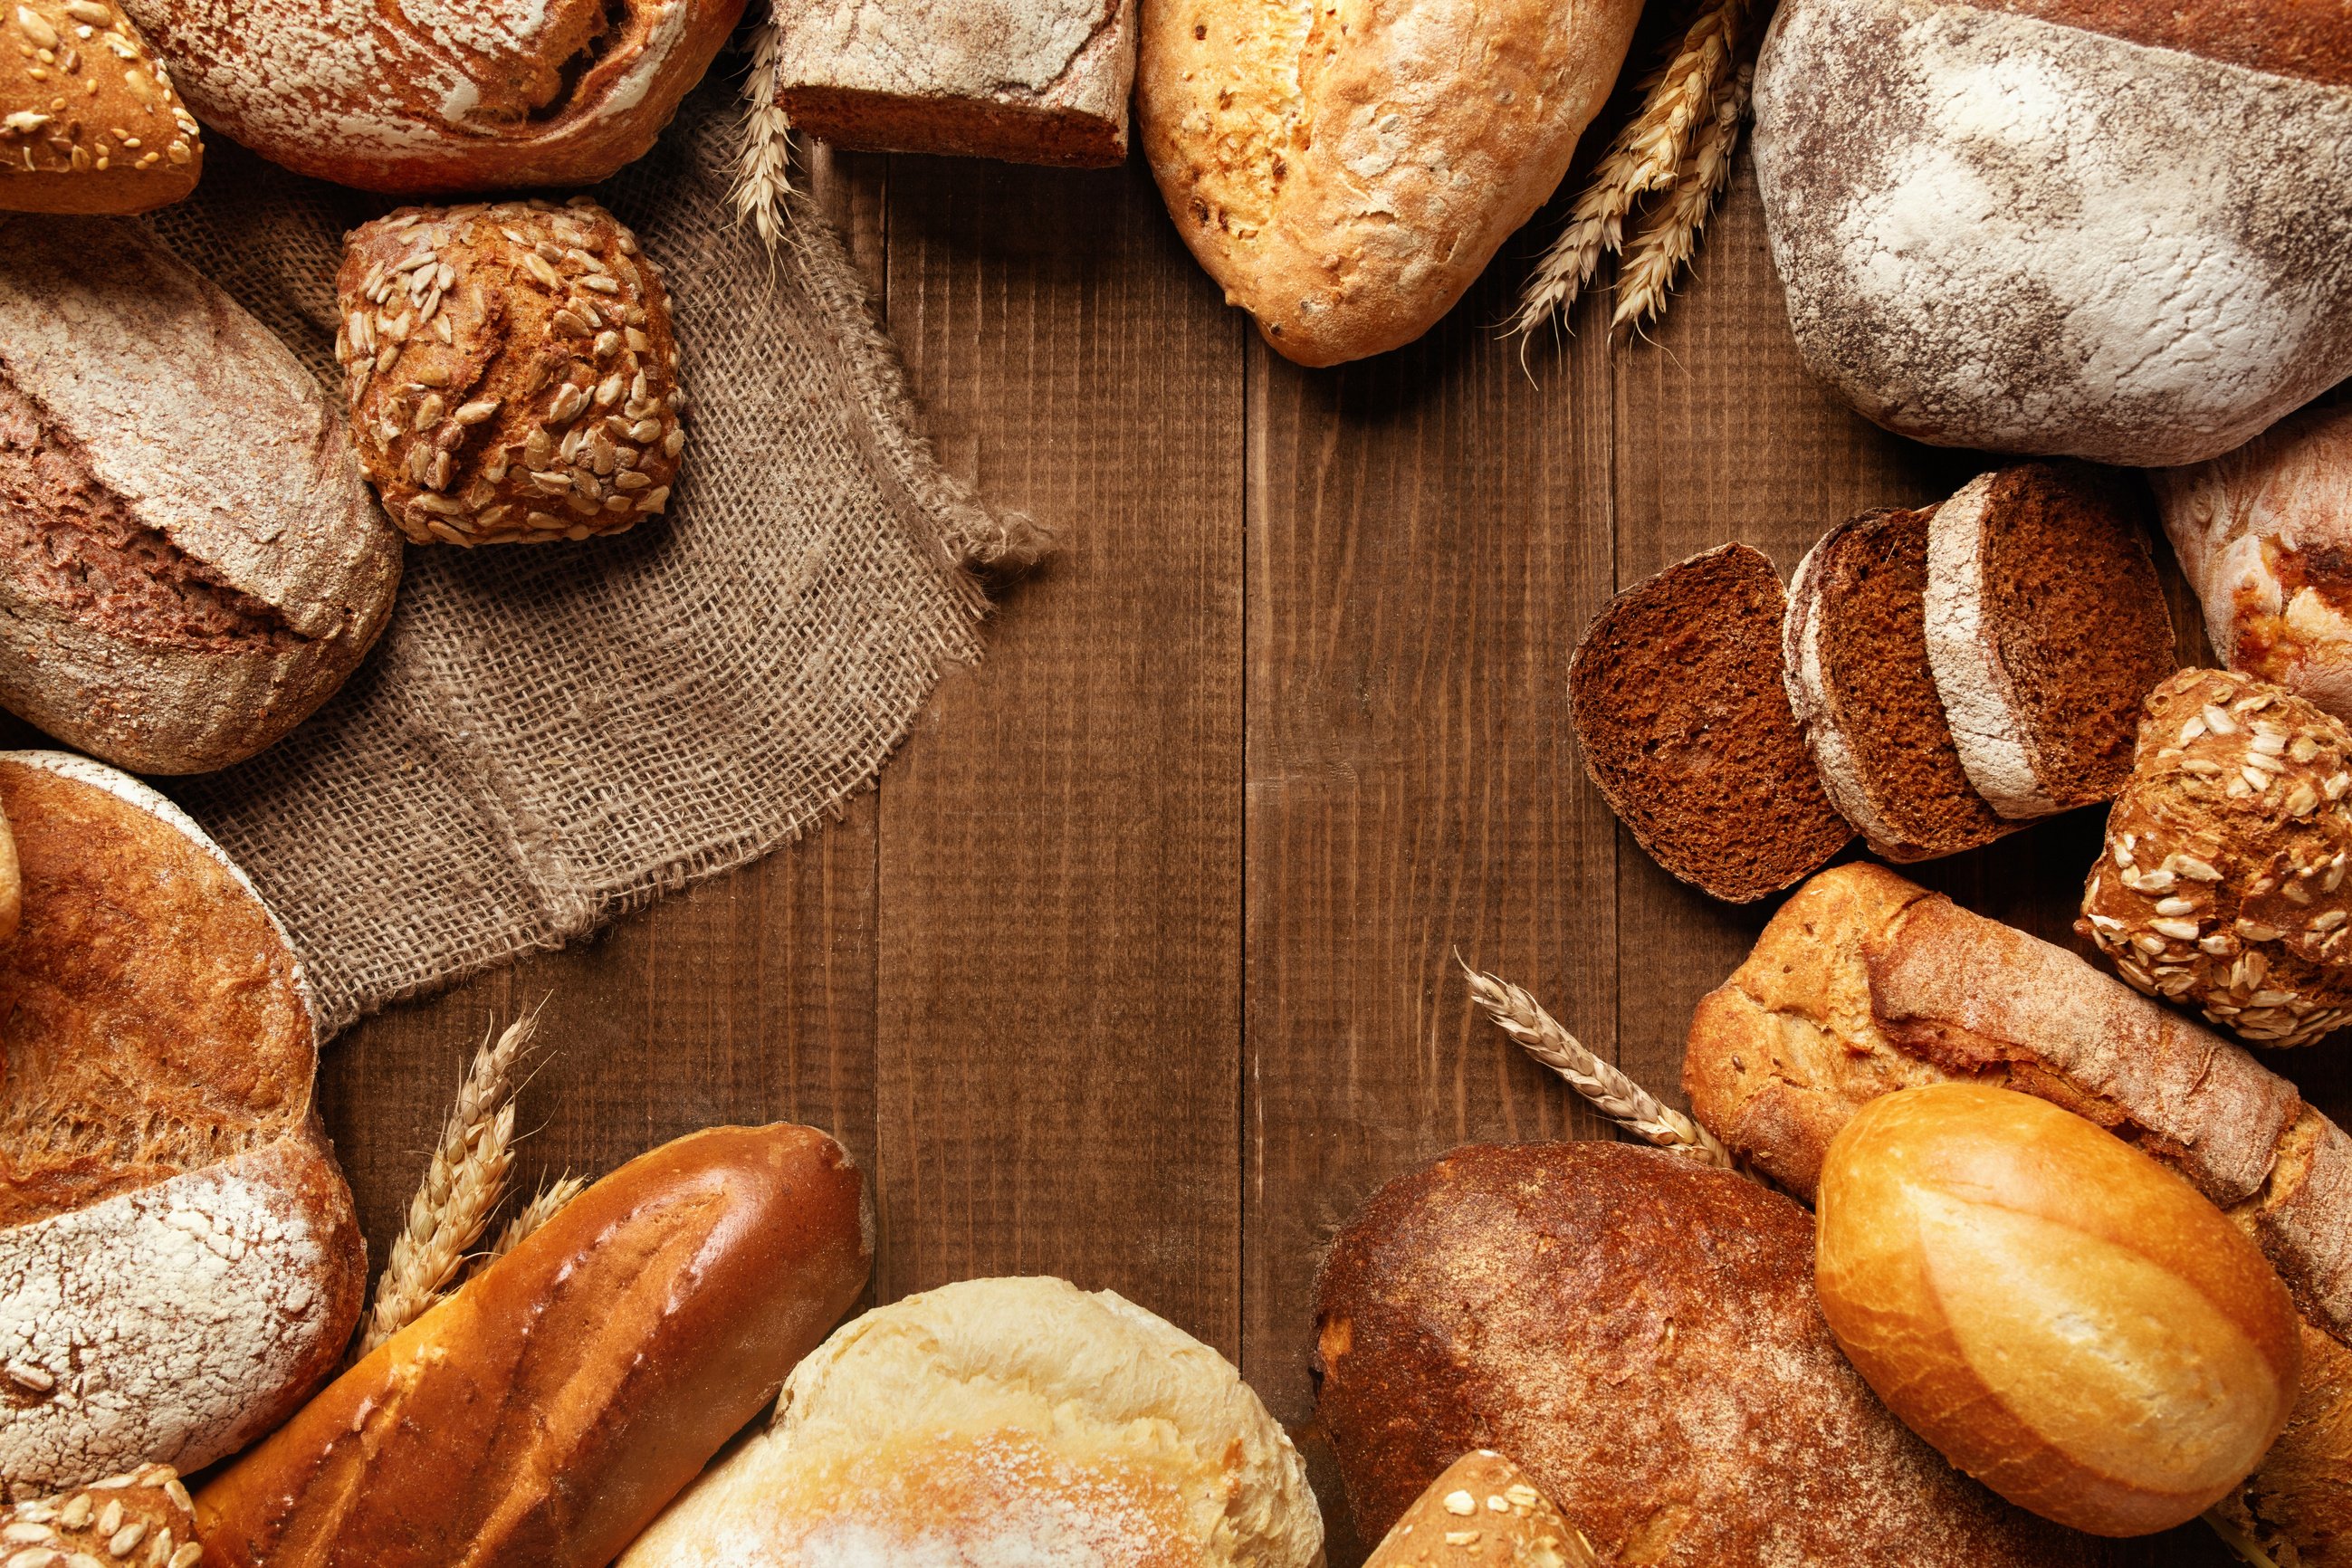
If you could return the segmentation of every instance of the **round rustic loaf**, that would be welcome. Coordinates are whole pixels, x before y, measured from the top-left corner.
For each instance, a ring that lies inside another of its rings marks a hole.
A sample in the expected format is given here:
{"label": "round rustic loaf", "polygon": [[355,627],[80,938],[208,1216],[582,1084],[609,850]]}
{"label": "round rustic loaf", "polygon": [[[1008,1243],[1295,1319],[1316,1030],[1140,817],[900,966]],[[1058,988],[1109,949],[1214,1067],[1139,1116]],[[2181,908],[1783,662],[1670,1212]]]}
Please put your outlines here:
{"label": "round rustic loaf", "polygon": [[646,153],[741,17],[745,0],[409,0],[392,7],[360,0],[123,0],[132,17],[175,71],[182,91],[203,122],[294,171],[371,190],[405,195],[595,183]]}
{"label": "round rustic loaf", "polygon": [[389,619],[401,565],[401,543],[371,502],[341,421],[315,380],[274,335],[128,220],[12,217],[0,226],[0,704],[61,740],[139,773],[183,773],[225,767],[270,745],[327,700],[360,661]]}
{"label": "round rustic loaf", "polygon": [[1812,1292],[1812,1220],[1794,1201],[1738,1175],[1667,1153],[1606,1142],[1466,1147],[1385,1185],[1339,1235],[1318,1288],[1318,1407],[1362,1537],[1377,1540],[1457,1456],[1485,1447],[1510,1455],[1607,1563],[1696,1568],[1903,1563],[1906,1568],[2053,1568],[2092,1562],[2089,1542],[2011,1508],[1957,1473],[1877,1402],[1831,1339]]}
{"label": "round rustic loaf", "polygon": [[419,543],[580,539],[625,530],[666,509],[685,439],[677,353],[661,277],[626,228],[585,196],[561,206],[540,201],[402,210],[353,231],[337,284],[342,320],[336,341],[354,434],[368,477],[404,533]]}
{"label": "round rustic loaf", "polygon": [[63,214],[128,214],[182,199],[194,189],[201,171],[203,151],[198,123],[181,102],[165,69],[113,0],[20,0],[0,14],[0,209]]}
{"label": "round rustic loaf", "polygon": [[2099,0],[1790,0],[1780,8],[1758,64],[1755,148],[1771,245],[1801,355],[1811,371],[1888,429],[1932,443],[2155,466],[2196,462],[2233,447],[2352,372],[2352,35],[2337,7],[2284,0],[2197,0],[2158,6]]}
{"label": "round rustic loaf", "polygon": [[152,1461],[191,1471],[235,1450],[283,1419],[339,1358],[359,1314],[366,1264],[350,1194],[312,1109],[316,1031],[302,970],[283,932],[241,874],[192,821],[142,784],[82,757],[23,752],[0,753],[0,802],[15,829],[26,881],[23,931],[0,967],[0,1489],[58,1489]]}

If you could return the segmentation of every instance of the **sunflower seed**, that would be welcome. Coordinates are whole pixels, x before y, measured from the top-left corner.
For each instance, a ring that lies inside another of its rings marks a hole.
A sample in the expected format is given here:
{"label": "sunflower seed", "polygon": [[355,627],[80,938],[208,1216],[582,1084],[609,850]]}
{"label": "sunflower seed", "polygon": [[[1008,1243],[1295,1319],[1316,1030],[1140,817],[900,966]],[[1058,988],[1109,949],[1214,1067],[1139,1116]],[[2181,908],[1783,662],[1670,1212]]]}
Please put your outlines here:
{"label": "sunflower seed", "polygon": [[574,419],[588,405],[588,394],[577,384],[567,382],[558,389],[550,412],[550,416],[555,423],[563,424]]}
{"label": "sunflower seed", "polygon": [[2240,725],[2219,705],[2209,701],[2200,711],[2209,731],[2217,735],[2229,735],[2236,732]]}

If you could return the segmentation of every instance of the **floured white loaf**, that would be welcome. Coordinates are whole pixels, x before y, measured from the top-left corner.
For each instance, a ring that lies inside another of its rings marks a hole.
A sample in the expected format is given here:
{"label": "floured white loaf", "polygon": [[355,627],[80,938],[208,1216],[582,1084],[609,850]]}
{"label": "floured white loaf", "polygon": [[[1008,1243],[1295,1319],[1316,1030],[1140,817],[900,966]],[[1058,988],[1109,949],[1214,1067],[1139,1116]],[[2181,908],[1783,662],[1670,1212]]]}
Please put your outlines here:
{"label": "floured white loaf", "polygon": [[2153,466],[2197,462],[2235,447],[2352,372],[2352,26],[2338,5],[2283,0],[2188,0],[2160,6],[2116,0],[1791,0],[1780,8],[1759,61],[1755,147],[1771,244],[1801,352],[1812,372],[1890,430],[1936,444]]}

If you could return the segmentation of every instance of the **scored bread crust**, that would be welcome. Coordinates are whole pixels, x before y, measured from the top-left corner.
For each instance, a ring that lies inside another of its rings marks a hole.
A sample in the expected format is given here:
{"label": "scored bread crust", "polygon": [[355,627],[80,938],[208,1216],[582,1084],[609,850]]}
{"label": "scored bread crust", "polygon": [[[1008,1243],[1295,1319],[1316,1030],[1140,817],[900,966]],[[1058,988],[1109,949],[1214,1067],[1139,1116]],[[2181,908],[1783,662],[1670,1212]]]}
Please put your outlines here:
{"label": "scored bread crust", "polygon": [[1982,474],[1935,510],[1929,520],[1926,626],[1928,654],[1949,729],[1969,782],[1999,815],[2011,820],[2047,816],[2064,808],[2042,787],[2027,727],[1992,630],[1984,574],[1983,529],[1999,473]]}

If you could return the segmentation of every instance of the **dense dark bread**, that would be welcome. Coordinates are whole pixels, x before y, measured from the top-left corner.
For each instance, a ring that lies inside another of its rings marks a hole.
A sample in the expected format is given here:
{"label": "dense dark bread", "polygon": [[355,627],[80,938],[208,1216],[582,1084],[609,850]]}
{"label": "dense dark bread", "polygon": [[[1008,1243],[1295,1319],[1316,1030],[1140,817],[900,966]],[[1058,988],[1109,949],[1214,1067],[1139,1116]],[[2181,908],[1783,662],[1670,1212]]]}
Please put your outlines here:
{"label": "dense dark bread", "polygon": [[2028,818],[2111,799],[2129,777],[2142,700],[2176,666],[2170,617],[2145,540],[2146,495],[2137,482],[2080,464],[2028,464],[1980,476],[1935,511],[1929,526],[1926,627],[1929,659],[1960,761],[1975,790],[2003,817]]}
{"label": "dense dark bread", "polygon": [[1569,675],[1573,720],[1588,771],[1608,803],[1647,851],[1668,871],[1727,901],[1752,901],[1790,885],[1823,863],[1852,837],[1852,829],[1832,806],[1796,725],[1780,677],[1780,627],[1785,602],[1779,578],[1767,557],[1735,543],[1688,559],[1619,595],[1595,618],[1577,649]]}
{"label": "dense dark bread", "polygon": [[2326,84],[2352,85],[2352,13],[2338,0],[1966,0],[1979,8],[2024,15],[2142,45],[2179,50],[2218,61]]}
{"label": "dense dark bread", "polygon": [[1879,510],[1851,520],[1827,533],[1800,566],[1785,623],[1784,647],[1789,696],[1832,802],[1889,859],[1917,860],[1976,848],[2000,836],[2006,826],[1969,782],[1948,729],[1928,658],[1924,626],[1929,511]]}
{"label": "dense dark bread", "polygon": [[1886,1412],[1836,1349],[1813,1298],[1812,1220],[1795,1202],[1733,1173],[1659,1152],[1587,1142],[1465,1148],[1385,1186],[1339,1235],[1318,1287],[1318,1417],[1329,1436],[1360,1535],[1379,1539],[1453,1459],[1481,1447],[1509,1454],[1607,1562],[1677,1568],[1903,1563],[1904,1568],[2052,1568],[2091,1562],[2087,1541],[2012,1509],[1961,1476]]}

